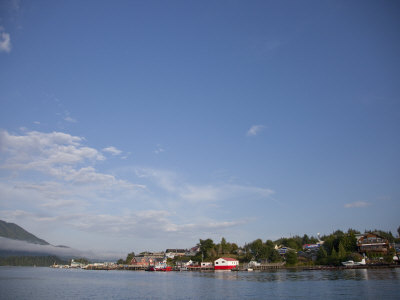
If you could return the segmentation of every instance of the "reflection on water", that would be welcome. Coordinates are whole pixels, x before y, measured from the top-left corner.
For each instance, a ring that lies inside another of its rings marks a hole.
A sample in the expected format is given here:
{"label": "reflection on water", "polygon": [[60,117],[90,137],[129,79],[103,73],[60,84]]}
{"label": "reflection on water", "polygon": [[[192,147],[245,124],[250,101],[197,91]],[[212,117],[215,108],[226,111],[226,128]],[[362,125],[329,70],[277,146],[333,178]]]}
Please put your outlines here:
{"label": "reflection on water", "polygon": [[354,280],[358,281],[367,280],[400,280],[400,269],[347,269],[345,270],[314,270],[310,271],[294,270],[276,270],[264,272],[232,272],[228,271],[224,272],[216,272],[192,273],[196,276],[221,279],[226,280],[242,280],[246,281],[269,282],[300,281],[347,280]]}
{"label": "reflection on water", "polygon": [[277,270],[266,272],[155,272],[67,270],[44,268],[0,267],[0,299],[139,299],[277,299],[356,299],[399,299],[400,289],[400,269],[367,269],[331,270],[298,271],[294,270]]}

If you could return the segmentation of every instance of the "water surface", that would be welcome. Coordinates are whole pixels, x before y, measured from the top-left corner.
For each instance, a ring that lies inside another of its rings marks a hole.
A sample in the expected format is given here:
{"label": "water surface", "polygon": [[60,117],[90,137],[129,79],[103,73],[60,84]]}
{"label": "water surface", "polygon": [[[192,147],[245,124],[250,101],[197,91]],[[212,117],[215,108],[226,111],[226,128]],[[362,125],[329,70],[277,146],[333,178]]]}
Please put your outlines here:
{"label": "water surface", "polygon": [[391,299],[400,299],[400,269],[372,269],[299,271],[281,270],[265,272],[165,272],[123,271],[93,271],[73,269],[62,269],[19,267],[0,267],[0,299],[153,299],[260,299]]}

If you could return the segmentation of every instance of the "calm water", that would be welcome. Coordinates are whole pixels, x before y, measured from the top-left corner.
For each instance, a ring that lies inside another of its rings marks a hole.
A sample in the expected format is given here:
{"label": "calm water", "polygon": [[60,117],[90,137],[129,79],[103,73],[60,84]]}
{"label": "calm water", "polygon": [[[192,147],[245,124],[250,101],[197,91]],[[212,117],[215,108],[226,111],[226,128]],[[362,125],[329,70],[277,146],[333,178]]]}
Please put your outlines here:
{"label": "calm water", "polygon": [[319,271],[288,271],[284,270],[267,272],[212,272],[208,273],[192,272],[170,272],[166,273],[152,272],[117,271],[94,271],[20,267],[0,267],[0,299],[133,299],[241,299],[245,298],[256,299],[400,299],[400,269],[394,269]]}

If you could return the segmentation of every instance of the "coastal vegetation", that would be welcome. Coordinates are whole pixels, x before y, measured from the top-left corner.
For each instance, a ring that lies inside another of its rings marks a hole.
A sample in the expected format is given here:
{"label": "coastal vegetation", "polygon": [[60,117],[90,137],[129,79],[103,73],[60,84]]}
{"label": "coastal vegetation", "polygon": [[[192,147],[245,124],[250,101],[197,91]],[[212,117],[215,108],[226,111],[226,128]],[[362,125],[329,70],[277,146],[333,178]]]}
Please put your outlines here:
{"label": "coastal vegetation", "polygon": [[[252,261],[264,263],[270,263],[285,262],[287,266],[309,266],[316,265],[339,266],[344,261],[351,260],[358,262],[362,260],[363,256],[358,252],[356,235],[361,233],[359,231],[350,228],[345,232],[337,230],[330,234],[319,237],[309,236],[306,233],[302,236],[284,237],[274,241],[268,239],[264,241],[261,239],[257,239],[240,247],[235,243],[229,242],[223,237],[219,243],[215,243],[212,239],[200,239],[197,245],[199,250],[194,256],[175,256],[173,259],[169,258],[167,262],[170,265],[176,265],[178,262],[191,260],[198,263],[205,261],[212,262],[221,256],[226,257],[235,258],[241,263],[248,263]],[[397,253],[392,247],[385,255],[370,253],[366,253],[371,260],[375,259],[380,261],[389,263],[393,261],[393,256]],[[400,243],[400,225],[398,231],[399,236],[395,238],[392,233],[381,230],[367,230],[364,232],[373,232],[392,243]],[[135,254],[133,252],[128,254],[126,260],[120,259],[118,263],[129,264]],[[312,244],[318,246],[311,249],[303,249],[306,244]]]}
{"label": "coastal vegetation", "polygon": [[35,266],[46,267],[50,266],[54,264],[67,264],[68,262],[63,260],[56,256],[10,256],[8,257],[0,257],[0,266]]}

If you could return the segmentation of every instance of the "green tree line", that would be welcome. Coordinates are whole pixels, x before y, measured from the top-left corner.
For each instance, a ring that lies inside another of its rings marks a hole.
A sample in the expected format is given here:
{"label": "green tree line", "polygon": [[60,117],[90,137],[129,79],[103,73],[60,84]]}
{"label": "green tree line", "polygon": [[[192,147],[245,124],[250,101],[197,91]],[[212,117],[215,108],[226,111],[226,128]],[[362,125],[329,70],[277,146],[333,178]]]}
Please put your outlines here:
{"label": "green tree line", "polygon": [[7,257],[0,257],[0,265],[3,266],[37,266],[46,267],[50,266],[54,264],[68,264],[68,262],[63,260],[56,256],[11,256]]}

